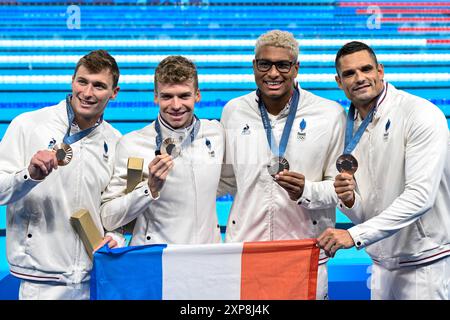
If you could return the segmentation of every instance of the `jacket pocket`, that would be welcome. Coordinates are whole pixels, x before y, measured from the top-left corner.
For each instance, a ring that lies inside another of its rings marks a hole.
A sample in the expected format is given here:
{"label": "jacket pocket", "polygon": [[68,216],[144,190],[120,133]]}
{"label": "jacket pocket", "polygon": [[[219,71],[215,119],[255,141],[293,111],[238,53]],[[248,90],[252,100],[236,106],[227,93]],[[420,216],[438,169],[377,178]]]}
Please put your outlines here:
{"label": "jacket pocket", "polygon": [[423,236],[423,238],[427,237],[425,230],[422,223],[421,219],[419,218],[415,223],[417,227],[419,233],[422,238]]}

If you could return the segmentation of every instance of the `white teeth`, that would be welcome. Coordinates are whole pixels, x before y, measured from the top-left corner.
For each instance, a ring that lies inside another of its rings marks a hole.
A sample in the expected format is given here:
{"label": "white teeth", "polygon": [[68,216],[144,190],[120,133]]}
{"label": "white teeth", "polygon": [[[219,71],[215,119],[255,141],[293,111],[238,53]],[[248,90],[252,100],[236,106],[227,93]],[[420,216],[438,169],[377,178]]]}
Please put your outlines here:
{"label": "white teeth", "polygon": [[80,100],[81,104],[86,105],[91,105],[95,103],[93,102],[82,100]]}
{"label": "white teeth", "polygon": [[267,81],[266,83],[269,85],[278,85],[282,83],[280,82],[271,82]]}

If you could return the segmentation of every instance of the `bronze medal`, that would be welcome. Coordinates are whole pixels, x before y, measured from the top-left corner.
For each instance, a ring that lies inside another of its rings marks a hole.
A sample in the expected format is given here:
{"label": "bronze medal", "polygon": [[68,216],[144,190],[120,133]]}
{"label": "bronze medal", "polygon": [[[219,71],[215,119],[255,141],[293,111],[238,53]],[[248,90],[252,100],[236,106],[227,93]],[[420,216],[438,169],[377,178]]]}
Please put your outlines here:
{"label": "bronze medal", "polygon": [[271,159],[270,163],[267,167],[269,174],[273,177],[280,172],[284,171],[285,169],[288,170],[289,170],[289,163],[285,158],[281,157],[275,157]]}
{"label": "bronze medal", "polygon": [[181,149],[177,141],[174,140],[176,139],[170,138],[166,138],[163,142],[161,146],[161,153],[164,154],[168,154],[174,158],[178,157],[180,155],[181,151]]}
{"label": "bronze medal", "polygon": [[345,172],[353,175],[357,170],[358,168],[358,163],[355,157],[354,157],[350,154],[344,154],[340,156],[339,157],[336,162],[336,166],[337,170],[341,173]]}
{"label": "bronze medal", "polygon": [[62,143],[53,147],[53,150],[56,154],[57,162],[59,166],[64,166],[68,164],[71,160],[73,156],[73,152],[72,148],[68,145],[64,143]]}

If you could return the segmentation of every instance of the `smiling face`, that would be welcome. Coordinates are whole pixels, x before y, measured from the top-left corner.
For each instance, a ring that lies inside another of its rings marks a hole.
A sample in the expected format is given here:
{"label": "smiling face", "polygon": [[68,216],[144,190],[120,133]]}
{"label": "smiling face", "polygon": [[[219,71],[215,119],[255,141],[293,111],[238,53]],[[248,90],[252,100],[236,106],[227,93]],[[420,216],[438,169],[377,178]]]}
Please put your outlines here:
{"label": "smiling face", "polygon": [[367,108],[371,107],[373,103],[383,90],[384,86],[383,80],[384,76],[384,69],[382,64],[377,64],[367,50],[362,50],[354,53],[342,56],[339,60],[338,69],[338,74],[335,78],[338,85],[344,92],[348,99],[354,104],[356,108]]}
{"label": "smiling face", "polygon": [[71,105],[75,115],[75,119],[79,127],[83,129],[93,126],[102,115],[110,99],[114,99],[117,95],[120,87],[113,88],[113,77],[111,73],[108,69],[104,69],[98,73],[92,73],[85,67],[82,64],[78,69],[72,80],[72,94]]}
{"label": "smiling face", "polygon": [[192,122],[195,103],[199,102],[201,97],[200,92],[196,87],[193,80],[175,84],[169,84],[158,82],[154,98],[154,102],[159,105],[161,117],[173,128],[175,129],[188,127]]}
{"label": "smiling face", "polygon": [[[271,100],[281,100],[286,104],[293,92],[295,79],[298,74],[299,65],[296,59],[288,48],[269,46],[262,46],[253,61],[253,67],[256,84],[260,90],[265,103]],[[280,72],[273,64],[268,71],[262,71],[258,70],[256,60],[263,60],[274,63],[274,62],[289,61],[292,65],[288,72]]]}

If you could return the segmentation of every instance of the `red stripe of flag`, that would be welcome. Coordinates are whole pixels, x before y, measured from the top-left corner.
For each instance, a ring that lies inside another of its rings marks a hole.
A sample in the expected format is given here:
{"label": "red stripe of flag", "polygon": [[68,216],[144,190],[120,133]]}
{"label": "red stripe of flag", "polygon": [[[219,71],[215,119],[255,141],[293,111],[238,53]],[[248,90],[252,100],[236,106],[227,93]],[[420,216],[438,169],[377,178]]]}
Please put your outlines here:
{"label": "red stripe of flag", "polygon": [[240,298],[244,300],[275,299],[293,299],[312,300],[316,298],[317,276],[319,253],[319,249],[316,245],[316,239],[307,239],[303,240],[287,240],[264,242],[245,242],[242,253],[241,268],[241,294]]}

